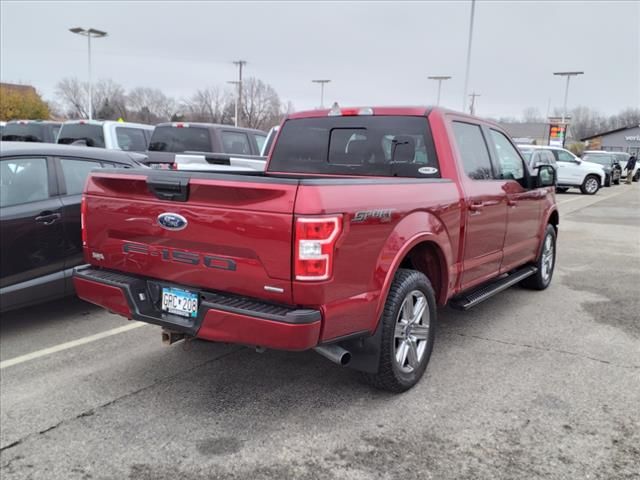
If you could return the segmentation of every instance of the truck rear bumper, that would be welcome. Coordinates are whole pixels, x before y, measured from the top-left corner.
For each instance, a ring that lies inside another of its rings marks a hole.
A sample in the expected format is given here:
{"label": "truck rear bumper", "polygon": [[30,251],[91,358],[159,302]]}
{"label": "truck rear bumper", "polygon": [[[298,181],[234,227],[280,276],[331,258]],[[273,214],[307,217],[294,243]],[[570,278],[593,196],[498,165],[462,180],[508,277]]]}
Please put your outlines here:
{"label": "truck rear bumper", "polygon": [[[85,267],[75,270],[73,280],[78,296],[84,300],[98,305],[128,318],[162,326],[168,329],[206,340],[259,346],[285,350],[305,350],[316,346],[319,341],[321,325],[321,314],[319,310],[297,308],[263,302],[259,300],[218,292],[203,291],[158,280],[89,267]],[[162,311],[160,306],[162,287],[182,288],[197,292],[199,299],[198,315],[194,318],[183,317]]]}

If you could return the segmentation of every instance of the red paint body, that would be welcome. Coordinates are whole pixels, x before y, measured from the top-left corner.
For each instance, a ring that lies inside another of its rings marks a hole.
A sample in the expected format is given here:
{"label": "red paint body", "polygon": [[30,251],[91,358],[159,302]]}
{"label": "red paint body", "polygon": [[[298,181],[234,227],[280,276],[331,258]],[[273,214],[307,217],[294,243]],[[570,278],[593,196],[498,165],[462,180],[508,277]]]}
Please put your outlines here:
{"label": "red paint body", "polygon": [[[92,173],[86,187],[87,261],[95,266],[203,290],[227,292],[279,304],[319,309],[323,320],[305,325],[291,325],[212,310],[207,313],[196,336],[208,340],[260,345],[278,349],[301,350],[347,335],[375,330],[394,274],[411,249],[428,241],[440,278],[430,280],[438,285],[438,303],[444,305],[454,295],[537,258],[544,229],[556,208],[553,188],[526,189],[514,180],[473,181],[464,174],[450,123],[455,119],[501,129],[497,125],[461,114],[433,108],[427,115],[425,108],[374,108],[374,115],[427,116],[443,179],[449,182],[420,183],[368,182],[348,184],[311,184],[269,171],[254,181],[252,177],[191,175],[188,202],[159,201],[147,188],[146,175],[139,173]],[[320,282],[295,281],[292,270],[295,217],[342,214],[343,228],[335,247],[332,277]],[[182,263],[162,258],[161,249],[222,257],[236,262],[234,271]],[[75,279],[79,296],[129,317],[112,290]],[[172,212],[188,218],[189,227],[178,232],[160,228],[155,218],[163,212]],[[351,222],[357,211],[376,209],[393,209],[390,221]],[[123,253],[123,242],[142,244],[157,254]],[[294,113],[290,118],[325,117],[328,110]],[[483,203],[480,211],[470,211],[471,204]],[[264,178],[277,177],[271,184],[258,181]],[[264,290],[266,286],[282,289],[282,293]]]}

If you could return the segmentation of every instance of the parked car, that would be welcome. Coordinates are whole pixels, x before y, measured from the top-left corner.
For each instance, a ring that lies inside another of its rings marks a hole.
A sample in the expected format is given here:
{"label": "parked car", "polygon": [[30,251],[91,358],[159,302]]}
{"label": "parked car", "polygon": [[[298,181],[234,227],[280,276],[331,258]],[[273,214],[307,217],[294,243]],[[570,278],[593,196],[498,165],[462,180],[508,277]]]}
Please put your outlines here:
{"label": "parked car", "polygon": [[605,151],[585,151],[582,156],[582,160],[585,161],[598,164],[602,166],[606,175],[605,183],[604,185],[608,187],[614,184],[619,185],[622,174],[622,169],[615,155]]}
{"label": "parked car", "polygon": [[[579,188],[583,194],[594,195],[606,182],[607,177],[602,166],[598,164],[584,161],[579,158],[569,151],[560,147],[544,146],[520,145],[518,146],[527,160],[535,163],[540,162],[554,166],[557,170],[557,192],[565,192],[570,188]],[[540,160],[538,156],[544,156]]]}
{"label": "parked car", "polygon": [[277,135],[279,131],[280,126],[275,126],[270,129],[268,133],[265,141],[263,144],[260,154],[261,156],[266,157],[269,155],[272,146]]}
{"label": "parked car", "polygon": [[0,140],[2,136],[7,122],[3,121],[0,121]]}
{"label": "parked car", "polygon": [[74,292],[70,276],[73,268],[83,263],[80,221],[80,200],[86,177],[93,168],[141,166],[136,162],[144,157],[131,153],[91,148],[39,143],[1,142],[0,147],[0,289],[0,310],[4,311],[60,297]]}
{"label": "parked car", "polygon": [[56,143],[57,136],[62,122],[34,120],[15,120],[7,122],[2,134],[2,141],[40,142],[49,143]]}
{"label": "parked car", "polygon": [[515,284],[542,291],[551,283],[555,261],[555,243],[558,220],[554,189],[555,170],[546,164],[530,174],[516,146],[496,123],[434,107],[317,109],[288,116],[271,150],[267,172],[248,175],[164,170],[131,170],[115,176],[94,170],[87,181],[84,197],[85,258],[91,265],[73,273],[78,296],[126,317],[162,326],[166,344],[188,337],[269,348],[298,351],[313,349],[335,362],[366,372],[364,377],[378,387],[396,392],[409,389],[423,376],[433,347],[437,307],[450,303],[464,310]]}
{"label": "parked car", "polygon": [[[610,152],[616,159],[620,165],[622,170],[622,175],[626,178],[628,173],[626,169],[627,163],[631,156],[631,154],[624,152]],[[635,166],[631,173],[633,181],[639,181],[640,177],[640,162],[636,162]]]}
{"label": "parked car", "polygon": [[64,144],[72,144],[103,148],[111,150],[121,150],[133,152],[143,152],[147,150],[154,127],[150,125],[127,122],[92,120],[73,120],[64,122],[58,136],[57,143]]}
{"label": "parked car", "polygon": [[175,154],[188,152],[195,153],[217,153],[237,155],[248,157],[259,157],[266,138],[265,132],[258,130],[225,125],[204,123],[173,122],[158,124],[153,133],[149,147],[148,162],[154,166],[168,166],[174,163]]}

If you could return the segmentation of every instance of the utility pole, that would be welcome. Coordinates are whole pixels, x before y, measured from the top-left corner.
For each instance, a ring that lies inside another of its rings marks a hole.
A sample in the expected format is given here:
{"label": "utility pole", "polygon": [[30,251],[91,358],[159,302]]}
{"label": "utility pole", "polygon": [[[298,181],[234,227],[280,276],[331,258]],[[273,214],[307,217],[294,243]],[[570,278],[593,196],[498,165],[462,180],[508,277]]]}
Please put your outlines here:
{"label": "utility pole", "polygon": [[482,96],[480,94],[473,92],[468,96],[471,97],[470,109],[470,113],[471,115],[475,115],[475,101],[476,97]]}
{"label": "utility pole", "polygon": [[247,62],[243,60],[238,60],[233,62],[234,65],[238,66],[238,92],[237,96],[236,119],[236,126],[241,125],[239,120],[242,107],[242,73],[243,67]]}
{"label": "utility pole", "polygon": [[[234,95],[235,104],[234,111],[234,126],[238,127],[238,95],[236,91],[236,95]],[[235,86],[240,85],[240,81],[227,81],[228,84],[237,85]]]}
{"label": "utility pole", "polygon": [[566,71],[564,72],[554,72],[553,74],[558,76],[562,76],[566,77],[566,85],[565,89],[564,102],[562,114],[562,124],[565,125],[565,120],[567,116],[567,109],[568,95],[570,79],[573,76],[577,76],[585,73],[581,71]]}
{"label": "utility pole", "polygon": [[469,78],[470,72],[471,52],[472,46],[473,28],[474,22],[475,4],[475,0],[471,0],[471,9],[469,29],[468,42],[466,63],[465,78],[464,83],[463,102],[462,111],[464,112],[466,110],[466,106],[468,87]]}
{"label": "utility pole", "polygon": [[447,80],[452,78],[451,76],[447,76],[441,75],[443,76],[428,76],[428,79],[438,81],[438,86],[437,101],[436,105],[438,106],[440,105],[441,91],[442,80]]}
{"label": "utility pole", "polygon": [[88,85],[89,83],[88,116],[89,120],[91,120],[93,116],[92,93],[92,79],[91,56],[91,38],[99,38],[107,36],[107,32],[91,28],[87,29],[79,27],[71,28],[70,27],[69,31],[76,34],[87,37],[88,45]]}
{"label": "utility pole", "polygon": [[324,79],[322,80],[311,80],[313,84],[314,83],[320,84],[320,91],[321,89],[320,96],[320,109],[324,108],[324,88],[327,83],[331,82],[332,81],[328,79]]}

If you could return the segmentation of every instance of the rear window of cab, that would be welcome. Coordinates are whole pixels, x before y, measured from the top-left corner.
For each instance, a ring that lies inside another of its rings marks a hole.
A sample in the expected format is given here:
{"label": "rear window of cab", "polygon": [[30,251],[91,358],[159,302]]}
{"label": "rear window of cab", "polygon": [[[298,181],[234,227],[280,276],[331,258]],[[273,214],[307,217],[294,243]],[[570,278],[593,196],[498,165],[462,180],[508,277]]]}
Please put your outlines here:
{"label": "rear window of cab", "polygon": [[426,117],[410,116],[345,116],[291,119],[285,122],[273,150],[268,171],[290,173],[341,174],[372,176],[390,176],[424,178],[440,178],[440,171],[428,123]]}

